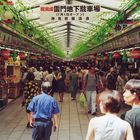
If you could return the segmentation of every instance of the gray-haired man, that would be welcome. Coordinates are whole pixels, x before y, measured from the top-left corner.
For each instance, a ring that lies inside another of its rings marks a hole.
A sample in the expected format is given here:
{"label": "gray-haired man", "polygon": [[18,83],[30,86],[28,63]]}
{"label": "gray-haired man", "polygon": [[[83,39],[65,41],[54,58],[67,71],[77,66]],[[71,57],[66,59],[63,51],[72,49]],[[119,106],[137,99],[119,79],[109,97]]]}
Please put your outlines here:
{"label": "gray-haired man", "polygon": [[42,85],[42,94],[39,95],[33,98],[32,102],[29,104],[28,109],[30,112],[31,110],[30,117],[30,123],[31,127],[33,124],[33,130],[32,139],[35,140],[50,140],[50,138],[52,130],[52,125],[55,128],[59,127],[58,126],[58,113],[60,112],[59,109],[58,105],[55,99],[49,95],[47,94],[51,91],[50,84],[49,82],[44,82]]}

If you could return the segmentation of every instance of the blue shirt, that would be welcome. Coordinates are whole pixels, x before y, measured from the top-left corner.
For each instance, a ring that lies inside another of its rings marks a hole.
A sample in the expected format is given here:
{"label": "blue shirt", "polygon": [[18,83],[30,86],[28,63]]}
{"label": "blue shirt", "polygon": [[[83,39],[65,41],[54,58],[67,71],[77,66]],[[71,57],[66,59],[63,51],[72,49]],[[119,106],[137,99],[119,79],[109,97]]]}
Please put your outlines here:
{"label": "blue shirt", "polygon": [[39,95],[34,97],[32,101],[30,103],[27,109],[32,112],[33,112],[33,118],[43,118],[47,119],[52,118],[52,115],[55,114],[59,113],[60,112],[59,109],[58,105],[55,99],[49,95],[42,92],[43,93]]}

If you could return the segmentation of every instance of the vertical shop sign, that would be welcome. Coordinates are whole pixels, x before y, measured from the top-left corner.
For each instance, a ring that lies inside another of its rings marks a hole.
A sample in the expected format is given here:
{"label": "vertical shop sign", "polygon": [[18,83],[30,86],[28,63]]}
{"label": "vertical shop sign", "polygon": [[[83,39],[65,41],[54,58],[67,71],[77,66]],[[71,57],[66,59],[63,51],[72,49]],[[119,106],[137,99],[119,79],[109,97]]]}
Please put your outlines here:
{"label": "vertical shop sign", "polygon": [[120,47],[125,47],[129,45],[127,36],[122,36],[124,37],[119,38],[119,41]]}
{"label": "vertical shop sign", "polygon": [[93,21],[95,16],[95,13],[100,12],[100,6],[99,4],[95,4],[93,5],[44,5],[40,6],[40,20],[43,21],[47,22],[64,21]]}
{"label": "vertical shop sign", "polygon": [[12,45],[15,46],[16,46],[16,38],[14,36],[12,39]]}
{"label": "vertical shop sign", "polygon": [[2,31],[0,31],[0,42],[1,44],[3,40],[2,37]]}
{"label": "vertical shop sign", "polygon": [[112,42],[110,42],[107,44],[109,49],[113,49],[113,47]]}
{"label": "vertical shop sign", "polygon": [[10,43],[11,39],[11,35],[7,34],[9,33],[5,33],[2,31],[0,31],[0,43],[7,44],[8,46],[11,42]]}
{"label": "vertical shop sign", "polygon": [[9,35],[9,43],[8,41],[9,45],[11,45],[12,39],[12,35]]}
{"label": "vertical shop sign", "polygon": [[5,44],[8,45],[10,44],[10,35],[6,33],[5,36]]}
{"label": "vertical shop sign", "polygon": [[134,44],[140,43],[140,31],[139,31],[132,33],[128,35],[127,35],[129,43],[129,44],[133,45]]}
{"label": "vertical shop sign", "polygon": [[6,33],[3,32],[3,42],[5,45],[6,37]]}

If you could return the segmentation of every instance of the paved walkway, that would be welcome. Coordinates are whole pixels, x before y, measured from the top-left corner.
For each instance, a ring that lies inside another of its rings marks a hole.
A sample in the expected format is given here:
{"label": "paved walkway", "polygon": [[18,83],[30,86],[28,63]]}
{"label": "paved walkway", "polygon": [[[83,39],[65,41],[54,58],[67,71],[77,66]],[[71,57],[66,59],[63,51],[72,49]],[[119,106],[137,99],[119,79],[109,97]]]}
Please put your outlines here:
{"label": "paved walkway", "polygon": [[[59,119],[60,122],[58,123],[60,124],[58,129],[56,132],[52,132],[52,135],[51,140],[84,140],[86,135],[87,128],[88,126],[89,120],[92,116],[87,114],[85,109],[80,107],[78,101],[71,101],[70,96],[69,94],[65,94],[64,102],[63,103],[59,103],[59,106],[61,111]],[[21,107],[20,101],[21,99],[20,98],[10,103],[6,108],[1,111],[0,112],[0,140],[31,140],[31,135],[32,131],[30,128],[26,128],[26,116],[24,107]],[[57,96],[56,99],[58,98]]]}
{"label": "paved walkway", "polygon": [[[86,109],[80,107],[80,106],[77,99],[77,101],[71,101],[70,95],[69,94],[65,94],[64,102],[63,103],[59,103],[59,106],[61,111],[59,119],[59,127],[56,132],[52,132],[52,135],[51,140],[85,140],[86,133],[89,121],[93,116],[92,116],[88,114],[87,113]],[[21,107],[20,101],[21,99],[20,98],[9,104],[6,108],[1,111],[0,112],[0,140],[31,140],[31,135],[32,131],[31,128],[26,128],[26,116],[24,107]],[[100,115],[100,113],[96,114],[99,115]],[[55,97],[56,99],[59,97]]]}

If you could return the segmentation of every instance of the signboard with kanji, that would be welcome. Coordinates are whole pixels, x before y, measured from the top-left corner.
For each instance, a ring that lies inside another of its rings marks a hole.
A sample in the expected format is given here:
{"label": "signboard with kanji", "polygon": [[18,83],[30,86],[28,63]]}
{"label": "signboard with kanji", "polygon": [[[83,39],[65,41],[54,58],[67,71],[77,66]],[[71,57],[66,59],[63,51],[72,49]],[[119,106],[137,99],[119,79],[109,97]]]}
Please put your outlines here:
{"label": "signboard with kanji", "polygon": [[100,5],[96,4],[94,5],[44,5],[40,6],[40,20],[45,22],[62,21],[93,21],[96,13],[100,11]]}

